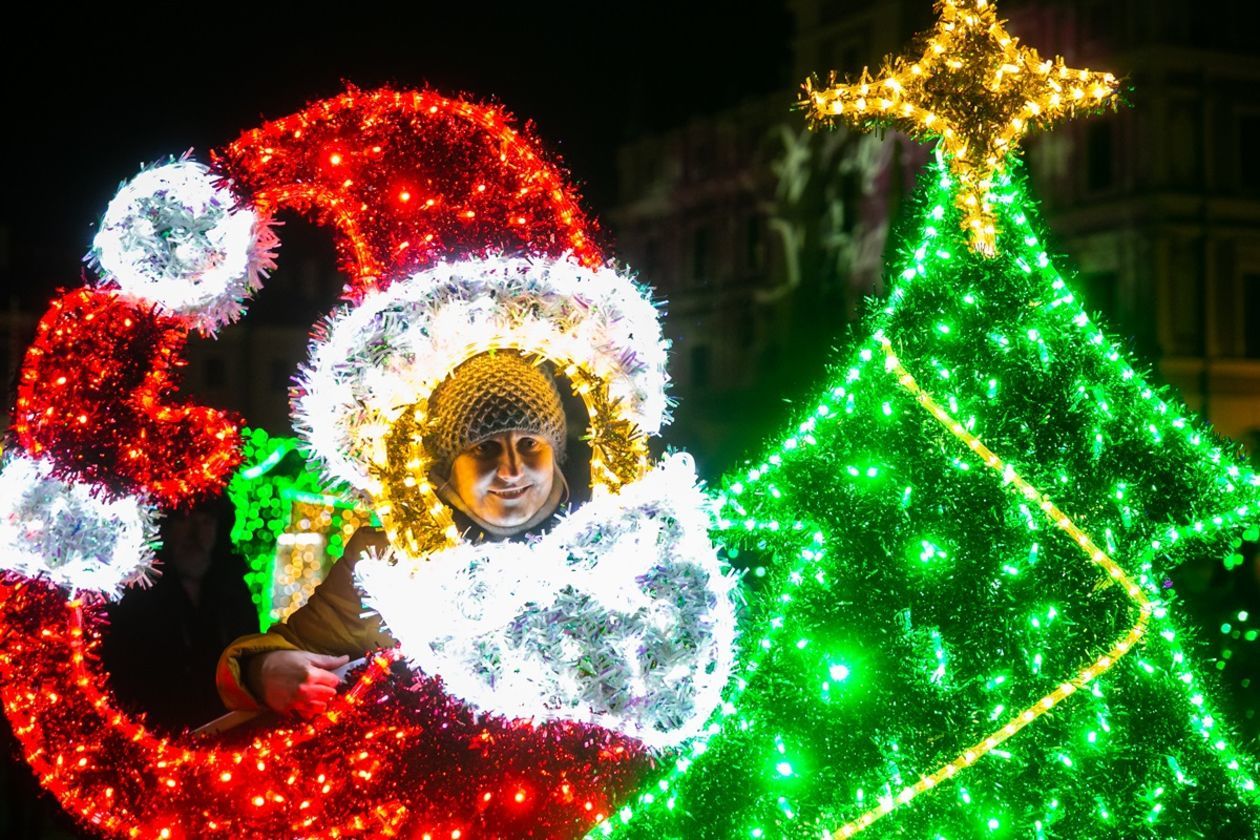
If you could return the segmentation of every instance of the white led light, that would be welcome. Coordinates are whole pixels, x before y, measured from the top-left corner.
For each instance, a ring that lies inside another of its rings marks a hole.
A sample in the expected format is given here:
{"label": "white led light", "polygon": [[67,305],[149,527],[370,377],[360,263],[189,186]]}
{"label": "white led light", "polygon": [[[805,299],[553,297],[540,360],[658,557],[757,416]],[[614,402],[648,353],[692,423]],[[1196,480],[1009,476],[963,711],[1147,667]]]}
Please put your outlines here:
{"label": "white led light", "polygon": [[317,330],[293,406],[294,423],[329,477],[364,492],[370,487],[368,468],[393,421],[420,396],[426,396],[466,358],[493,347],[511,348],[577,364],[608,385],[610,399],[620,400],[621,414],[646,435],[656,435],[668,418],[666,350],[655,305],[631,279],[608,268],[588,269],[569,259],[489,258],[439,264],[369,295],[358,305],[335,312]]}

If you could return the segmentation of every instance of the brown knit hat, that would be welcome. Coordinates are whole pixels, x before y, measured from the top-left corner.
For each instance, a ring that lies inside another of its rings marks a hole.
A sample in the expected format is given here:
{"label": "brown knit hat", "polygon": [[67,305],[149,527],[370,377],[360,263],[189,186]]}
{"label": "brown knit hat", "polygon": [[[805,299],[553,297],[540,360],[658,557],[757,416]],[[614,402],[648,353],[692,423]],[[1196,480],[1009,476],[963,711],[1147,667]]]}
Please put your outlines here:
{"label": "brown knit hat", "polygon": [[555,382],[551,375],[527,361],[516,351],[498,351],[479,354],[465,361],[435,389],[430,401],[429,423],[424,438],[435,471],[442,476],[449,475],[454,458],[467,448],[497,434],[509,431],[526,432],[542,437],[552,445],[557,463],[562,462],[567,431],[565,414]]}

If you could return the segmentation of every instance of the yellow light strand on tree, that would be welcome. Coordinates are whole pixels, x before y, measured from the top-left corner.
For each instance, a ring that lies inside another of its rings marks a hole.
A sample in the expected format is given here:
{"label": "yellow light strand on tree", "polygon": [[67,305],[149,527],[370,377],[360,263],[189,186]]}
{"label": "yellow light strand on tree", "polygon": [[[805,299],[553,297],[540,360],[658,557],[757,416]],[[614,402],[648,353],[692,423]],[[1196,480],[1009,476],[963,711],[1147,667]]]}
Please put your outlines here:
{"label": "yellow light strand on tree", "polygon": [[1005,724],[932,773],[922,776],[916,783],[904,787],[893,797],[884,800],[834,832],[834,836],[849,837],[860,832],[882,817],[943,782],[951,779],[1111,668],[1139,642],[1146,632],[1153,605],[1143,589],[1083,531],[1045,495],[1022,478],[927,394],[900,362],[886,336],[876,335],[886,357],[885,369],[942,425],[1028,500],[1036,504],[1048,519],[1071,536],[1093,563],[1106,571],[1110,580],[1121,586],[1138,611],[1136,622],[1112,647],[1075,675],[1008,720]]}
{"label": "yellow light strand on tree", "polygon": [[925,35],[922,57],[912,60],[899,56],[886,63],[874,79],[866,68],[856,82],[837,83],[834,70],[823,87],[812,78],[805,81],[802,103],[815,124],[832,124],[843,121],[860,128],[886,124],[920,140],[939,137],[950,167],[960,184],[955,196],[971,249],[991,257],[996,253],[997,223],[990,196],[995,176],[1004,170],[1004,158],[1017,148],[1022,137],[1033,127],[1043,128],[1064,116],[1115,106],[1118,83],[1113,74],[1067,67],[1061,57],[1043,60],[1034,48],[1024,47],[1006,32],[990,0],[937,0],[939,18],[933,30]]}

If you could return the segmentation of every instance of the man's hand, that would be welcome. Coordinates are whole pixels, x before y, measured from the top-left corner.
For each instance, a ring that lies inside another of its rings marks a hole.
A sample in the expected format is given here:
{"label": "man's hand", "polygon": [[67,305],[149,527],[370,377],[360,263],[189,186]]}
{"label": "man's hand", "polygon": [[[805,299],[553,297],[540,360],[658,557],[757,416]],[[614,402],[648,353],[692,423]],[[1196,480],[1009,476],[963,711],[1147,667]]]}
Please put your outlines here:
{"label": "man's hand", "polygon": [[332,672],[348,662],[349,656],[332,656],[300,651],[274,651],[251,656],[245,663],[247,686],[264,705],[278,712],[296,712],[306,718],[323,712],[335,694],[342,679]]}

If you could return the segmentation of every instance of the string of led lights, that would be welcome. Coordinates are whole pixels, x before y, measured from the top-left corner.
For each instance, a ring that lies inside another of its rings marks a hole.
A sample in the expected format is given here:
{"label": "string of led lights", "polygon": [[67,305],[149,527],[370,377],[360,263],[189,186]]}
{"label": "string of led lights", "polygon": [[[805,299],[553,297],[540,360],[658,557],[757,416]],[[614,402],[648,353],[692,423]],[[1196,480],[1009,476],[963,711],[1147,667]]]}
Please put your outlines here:
{"label": "string of led lights", "polygon": [[374,514],[349,495],[328,492],[317,471],[308,468],[297,439],[270,435],[265,430],[245,428],[243,432],[243,465],[228,483],[227,494],[236,510],[231,536],[234,547],[248,562],[245,580],[257,608],[262,630],[283,619],[304,604],[336,560],[342,556],[346,543],[359,527],[378,524]]}
{"label": "string of led lights", "polygon": [[997,17],[996,6],[987,0],[937,0],[939,18],[933,30],[922,38],[922,55],[914,60],[899,56],[886,62],[874,79],[865,68],[857,82],[837,84],[834,71],[824,86],[807,79],[802,103],[815,123],[832,124],[842,120],[861,125],[891,125],[917,139],[938,139],[959,184],[954,199],[971,247],[992,257],[996,248],[996,217],[989,198],[995,176],[1003,171],[1005,158],[1030,129],[1044,127],[1077,111],[1115,107],[1117,82],[1113,74],[1068,68],[1061,57],[1043,61],[1035,49],[1019,45],[1019,40],[1007,34]]}
{"label": "string of led lights", "polygon": [[1140,641],[1146,632],[1153,604],[1139,585],[1083,531],[1047,497],[1029,483],[959,423],[922,389],[896,356],[891,343],[880,333],[875,336],[886,356],[886,370],[895,376],[900,386],[913,395],[920,405],[983,461],[986,467],[1000,474],[1002,478],[1042,511],[1046,518],[1062,529],[1078,543],[1091,562],[1101,567],[1127,594],[1138,609],[1137,620],[1119,641],[1076,675],[1011,718],[999,729],[989,734],[938,770],[925,775],[912,785],[902,788],[893,800],[887,800],[840,827],[838,834],[848,837],[865,829],[878,819],[958,774],[1112,667]]}
{"label": "string of led lights", "polygon": [[[944,318],[923,323],[920,295],[941,312],[939,277],[967,277],[951,242],[949,198],[954,182],[940,157],[928,180],[934,193],[925,199],[919,244],[905,248],[908,264],[900,273],[887,304],[877,314],[873,338],[859,349],[854,365],[840,371],[841,383],[830,386],[814,411],[761,462],[737,477],[727,478],[718,501],[717,527],[728,543],[764,553],[768,541],[775,541],[774,555],[794,562],[770,574],[773,582],[757,611],[760,633],[746,629],[742,668],[725,695],[720,716],[714,718],[705,736],[683,752],[667,771],[591,835],[617,836],[677,830],[679,826],[662,815],[685,813],[713,816],[709,803],[732,807],[733,803],[710,794],[702,802],[689,795],[688,776],[715,759],[709,757],[717,750],[727,759],[732,753],[720,749],[727,740],[735,741],[751,731],[762,731],[754,721],[763,716],[775,717],[774,707],[782,698],[763,698],[765,686],[788,675],[765,671],[782,667],[765,661],[783,648],[777,638],[791,622],[804,585],[833,579],[838,563],[843,563],[831,526],[821,522],[797,496],[795,508],[788,491],[775,476],[788,466],[823,457],[824,445],[834,448],[842,445],[829,439],[857,418],[857,389],[869,378],[865,369],[876,359],[887,359],[884,349],[893,332],[905,338],[916,323],[921,332],[914,353],[951,387],[960,381],[956,370],[939,363],[939,352],[922,345],[949,340],[959,329]],[[1148,607],[1139,609],[1139,622],[1154,622],[1154,632],[1144,632],[1146,654],[1131,667],[1146,675],[1169,674],[1159,685],[1176,686],[1188,732],[1197,734],[1241,798],[1224,809],[1255,807],[1255,760],[1233,746],[1218,714],[1211,711],[1210,680],[1193,667],[1184,645],[1185,632],[1175,627],[1162,601],[1168,591],[1154,565],[1175,563],[1177,552],[1210,550],[1214,542],[1257,523],[1256,489],[1260,484],[1255,474],[1232,463],[1216,440],[1197,423],[1183,416],[1167,398],[1148,385],[1086,314],[1043,248],[1014,177],[1018,165],[995,183],[993,200],[1002,215],[1004,231],[999,240],[1013,250],[1007,258],[1019,286],[1030,285],[1022,294],[1037,317],[1044,335],[1031,334],[1026,338],[1034,361],[1052,352],[1049,341],[1072,340],[1074,348],[1087,349],[1089,354],[1079,357],[1095,369],[1100,396],[1089,392],[1096,405],[1108,404],[1107,422],[1082,431],[1091,438],[1115,439],[1121,418],[1128,438],[1156,441],[1177,464],[1196,465],[1188,475],[1197,497],[1184,509],[1200,511],[1183,526],[1158,526],[1125,554],[1136,558],[1119,587],[1129,599],[1134,586]],[[928,783],[931,773],[917,774],[918,781],[891,787],[875,807],[861,807],[860,789],[854,815],[831,823],[856,832],[862,821],[897,809],[906,789],[916,802],[921,792],[938,787],[940,779]],[[983,302],[984,289],[963,278],[963,285],[943,293],[954,300],[947,308],[974,313]],[[1100,821],[1096,833],[1123,831],[1119,806],[1099,798],[1095,818]],[[1120,480],[1115,518],[1138,525],[1143,523],[1129,506],[1137,503],[1135,488]],[[960,398],[948,394],[948,416],[964,418],[950,422],[979,441],[980,435],[970,432],[977,416],[967,413]],[[993,402],[1004,390],[1000,381],[976,374],[977,397]],[[1114,527],[1105,526],[1105,547],[1089,540],[1091,559],[1098,550],[1109,559],[1119,548]],[[1163,788],[1154,786],[1164,796],[1151,798],[1145,820],[1166,819],[1169,813]],[[852,481],[879,480],[884,468],[852,465],[847,468]],[[853,682],[850,665],[834,663],[830,675],[831,690]],[[1026,466],[1060,487],[1068,487],[1055,468],[1032,461]],[[892,402],[867,395],[878,415],[891,421],[900,416]],[[1063,819],[1061,808],[1046,806],[1048,815],[1027,828],[1042,837],[1051,819]],[[796,763],[782,759],[774,765],[772,776],[790,781],[796,777]],[[780,797],[780,805],[771,808],[784,821],[795,819],[798,810]],[[1085,685],[1085,680],[1072,687],[1071,677],[1055,683],[1062,699]],[[1048,695],[1055,706],[1053,691],[1018,708],[1030,708],[1036,720],[1049,719],[1036,712]],[[1092,703],[1098,703],[1101,671],[1095,669],[1089,682]],[[783,831],[754,823],[746,829],[754,838]],[[1002,354],[1004,332],[993,328],[985,338]],[[1018,509],[1029,502],[1036,511],[1042,496],[1030,501],[1024,492],[1012,494]],[[1237,824],[1255,824],[1255,810],[1227,818]],[[1104,655],[1112,672],[1120,657],[1117,642]],[[1136,625],[1120,639],[1130,654],[1136,641]],[[959,803],[975,801],[974,791],[966,786],[959,788]],[[1173,777],[1189,785],[1188,769],[1174,771]],[[1108,733],[1090,730],[1092,746]],[[1019,728],[1026,711],[1006,720]],[[1078,536],[1065,530],[1079,553],[1082,547]],[[824,798],[829,810],[837,807],[834,796]],[[1006,824],[997,814],[990,829]],[[1220,513],[1204,517],[1201,512],[1215,507]],[[746,693],[757,687],[755,706]],[[1111,443],[1097,457],[1087,448],[1088,458],[1104,457]],[[1078,681],[1088,672],[1088,668],[1074,672]],[[988,753],[1002,753],[1000,740]],[[744,750],[756,752],[756,747],[742,741]],[[1000,764],[1015,760],[1004,752]],[[1163,665],[1150,658],[1157,650]],[[982,447],[980,457],[985,460],[990,454]],[[1096,796],[1110,798],[1104,788]],[[732,766],[720,771],[732,776]],[[985,746],[988,735],[975,743]],[[1047,793],[1046,802],[1058,801]],[[959,750],[965,761],[968,750]],[[821,836],[829,836],[819,824]],[[1110,571],[1105,578],[1115,583]],[[913,311],[905,308],[916,301]],[[1004,724],[996,732],[1005,734]],[[751,792],[740,785],[745,796]],[[756,764],[756,758],[742,760]]]}
{"label": "string of led lights", "polygon": [[[531,129],[518,127],[505,108],[443,96],[433,90],[359,89],[350,86],[343,94],[314,102],[301,111],[247,131],[215,155],[215,163],[228,171],[257,206],[268,212],[287,207],[308,214],[332,228],[342,270],[350,278],[346,294],[354,300],[395,278],[405,277],[440,260],[479,254],[523,252],[556,256],[569,252],[585,267],[596,268],[604,259],[592,236],[593,227],[562,171],[544,157]],[[424,160],[422,177],[410,162]]]}
{"label": "string of led lights", "polygon": [[[583,831],[642,778],[653,759],[639,739],[577,720],[519,721],[484,713],[447,691],[439,676],[395,671],[379,658],[352,679],[351,698],[309,725],[285,720],[266,732],[234,731],[213,741],[147,728],[142,715],[117,707],[98,657],[104,598],[148,570],[155,505],[176,505],[219,490],[242,459],[239,420],[181,399],[176,388],[188,331],[212,334],[239,316],[273,262],[270,211],[293,209],[329,227],[349,281],[344,297],[353,305],[380,296],[427,271],[420,283],[460,266],[464,280],[488,277],[512,253],[525,268],[507,279],[508,293],[536,280],[533,269],[585,293],[553,295],[560,331],[577,323],[563,357],[603,380],[615,417],[596,447],[610,474],[625,473],[614,444],[619,435],[637,452],[667,417],[664,357],[655,307],[632,278],[607,268],[575,192],[530,131],[503,109],[421,91],[351,89],[246,133],[215,156],[214,170],[186,159],[146,168],[111,201],[91,258],[101,274],[88,289],[55,299],[23,364],[16,422],[21,450],[4,465],[5,571],[0,583],[0,694],[25,755],[45,788],[89,831],[117,837],[299,836],[336,837],[397,835],[451,838],[482,832],[555,836]],[[282,447],[265,454],[241,474],[253,486],[238,537],[283,558],[257,586],[313,581],[326,553],[353,523],[338,494],[363,489],[355,473],[330,492],[281,481],[300,458]],[[668,606],[681,585],[698,611],[734,612],[723,591],[700,588],[698,560],[723,580],[699,510],[700,527],[688,530],[687,557],[654,557],[655,590],[635,594]],[[679,640],[652,637],[654,653],[643,669],[668,668],[667,691],[652,702],[679,700],[677,669],[692,651]],[[360,404],[390,378],[366,357],[384,355],[379,343],[365,349],[349,401]],[[453,320],[487,302],[466,283],[447,284]],[[723,662],[709,655],[703,679],[721,686]],[[40,470],[37,488],[19,488],[28,459]],[[655,634],[649,602],[635,619]],[[270,516],[286,506],[291,513],[277,530]],[[702,621],[684,629],[694,639]]]}

